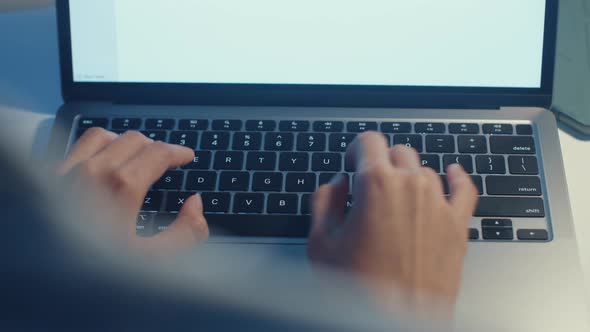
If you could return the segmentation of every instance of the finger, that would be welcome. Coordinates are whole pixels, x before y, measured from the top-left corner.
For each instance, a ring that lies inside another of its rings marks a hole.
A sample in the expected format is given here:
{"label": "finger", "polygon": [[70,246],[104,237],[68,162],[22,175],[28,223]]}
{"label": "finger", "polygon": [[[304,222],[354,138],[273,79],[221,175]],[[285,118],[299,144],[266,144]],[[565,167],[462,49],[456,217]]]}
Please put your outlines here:
{"label": "finger", "polygon": [[420,170],[425,177],[427,178],[429,183],[433,185],[431,192],[434,196],[441,198],[445,197],[444,196],[444,189],[442,181],[440,176],[432,169],[428,167],[424,167],[420,169]]}
{"label": "finger", "polygon": [[459,164],[452,164],[447,169],[447,178],[450,190],[450,204],[463,220],[468,224],[475,210],[478,199],[478,194],[471,178],[463,169]]}
{"label": "finger", "polygon": [[321,186],[313,196],[312,203],[312,226],[310,234],[310,238],[314,239],[320,237],[322,237],[329,233],[335,226],[341,223],[344,219],[346,204],[348,197],[348,178],[342,174],[339,174],[328,184]]}
{"label": "finger", "polygon": [[96,168],[102,170],[102,172],[107,173],[118,168],[140,151],[144,147],[153,142],[153,141],[137,131],[129,131],[114,140],[109,145],[93,156],[92,162]]}
{"label": "finger", "polygon": [[178,167],[186,164],[192,161],[194,157],[194,151],[188,148],[156,141],[145,146],[131,159],[121,166],[117,171],[119,178],[123,179],[125,183],[131,183],[133,186],[133,191],[137,193],[139,198],[135,198],[141,200],[151,185],[159,179],[168,169]]}
{"label": "finger", "polygon": [[419,169],[421,166],[420,158],[418,154],[415,149],[408,147],[404,145],[395,145],[389,152],[390,159],[394,166],[399,168],[412,169]]}
{"label": "finger", "polygon": [[375,132],[366,132],[354,138],[356,139],[351,144],[346,156],[347,160],[351,162],[357,172],[362,172],[376,166],[391,165],[388,152],[388,145],[383,135]]}
{"label": "finger", "polygon": [[184,252],[190,249],[198,243],[206,240],[209,235],[209,229],[203,213],[203,204],[200,195],[196,194],[187,199],[174,222],[163,232],[149,238],[138,238],[138,245],[140,250],[145,251],[159,255],[166,255]]}
{"label": "finger", "polygon": [[119,136],[116,134],[100,128],[89,128],[73,147],[62,164],[58,167],[57,172],[58,175],[62,176],[69,172],[73,167],[90,158],[114,141]]}

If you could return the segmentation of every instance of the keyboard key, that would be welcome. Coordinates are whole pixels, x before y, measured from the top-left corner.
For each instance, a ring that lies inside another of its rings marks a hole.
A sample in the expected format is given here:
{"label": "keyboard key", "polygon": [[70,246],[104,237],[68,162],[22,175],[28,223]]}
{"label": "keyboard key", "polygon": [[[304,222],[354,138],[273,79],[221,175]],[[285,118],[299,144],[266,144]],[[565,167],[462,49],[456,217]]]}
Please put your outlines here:
{"label": "keyboard key", "polygon": [[297,151],[324,151],[326,148],[326,135],[322,133],[311,133],[309,134],[298,134],[297,139]]}
{"label": "keyboard key", "polygon": [[533,129],[532,125],[517,125],[516,127],[516,131],[518,135],[529,135],[527,136],[533,135]]}
{"label": "keyboard key", "polygon": [[434,154],[420,154],[421,162],[422,167],[428,167],[432,168],[435,172],[440,173],[441,169],[440,158],[438,155]]}
{"label": "keyboard key", "polygon": [[163,192],[157,191],[148,191],[144,199],[143,205],[142,206],[141,211],[160,211],[161,206],[163,198]]}
{"label": "keyboard key", "polygon": [[347,172],[352,173],[356,171],[354,162],[352,158],[345,158],[344,160],[345,172]]}
{"label": "keyboard key", "polygon": [[201,139],[201,149],[206,150],[224,150],[228,149],[229,145],[230,138],[230,134],[226,132],[203,132]]}
{"label": "keyboard key", "polygon": [[476,229],[470,228],[469,231],[469,237],[468,235],[469,240],[478,240],[479,238],[479,231]]}
{"label": "keyboard key", "polygon": [[104,129],[108,128],[109,120],[106,118],[81,118],[78,122],[78,128],[82,129],[86,129],[94,127],[99,127]]}
{"label": "keyboard key", "polygon": [[244,153],[237,151],[218,151],[215,153],[214,166],[214,170],[242,170],[244,163]]}
{"label": "keyboard key", "polygon": [[[476,176],[472,175],[471,178],[480,196],[483,195],[483,181],[481,176]],[[446,175],[441,175],[441,180],[443,184],[444,195],[445,194],[446,195],[450,194],[450,189]]]}
{"label": "keyboard key", "polygon": [[139,213],[136,224],[136,233],[138,236],[147,237],[151,236],[154,232],[153,227],[153,221],[155,214],[156,213],[150,212],[141,212],[143,213]]}
{"label": "keyboard key", "polygon": [[142,121],[141,119],[137,118],[117,118],[112,120],[112,129],[125,130],[136,130],[140,129]]}
{"label": "keyboard key", "polygon": [[315,121],[313,125],[313,130],[317,132],[342,132],[344,128],[344,123],[340,121]]}
{"label": "keyboard key", "polygon": [[219,191],[248,191],[250,187],[250,174],[247,172],[221,172],[220,176],[219,185]]}
{"label": "keyboard key", "polygon": [[195,151],[195,157],[194,157],[192,162],[182,167],[185,169],[203,170],[207,170],[210,168],[212,156],[212,152],[208,151]]}
{"label": "keyboard key", "polygon": [[74,142],[79,140],[88,129],[79,129],[77,130],[76,131],[76,132],[74,136]]}
{"label": "keyboard key", "polygon": [[247,121],[246,122],[246,130],[249,131],[274,131],[276,128],[277,124],[275,121],[271,120],[249,120]]}
{"label": "keyboard key", "polygon": [[513,229],[509,228],[504,229],[502,228],[488,228],[482,230],[483,235],[483,239],[488,240],[513,240],[514,238]]}
{"label": "keyboard key", "polygon": [[470,135],[466,136],[458,136],[458,145],[459,153],[483,154],[488,153],[487,145],[487,141],[485,136],[475,136]]}
{"label": "keyboard key", "polygon": [[237,131],[241,130],[242,126],[242,121],[240,120],[214,120],[212,123],[212,130],[219,131]]}
{"label": "keyboard key", "polygon": [[261,170],[272,171],[276,169],[277,157],[275,152],[249,152],[247,156],[246,169],[249,170]]}
{"label": "keyboard key", "polygon": [[315,191],[317,187],[316,180],[316,173],[288,173],[286,177],[285,191],[290,192],[310,192],[310,193]]}
{"label": "keyboard key", "polygon": [[495,154],[535,154],[536,150],[534,140],[532,137],[526,136],[490,136],[490,142],[491,152]]}
{"label": "keyboard key", "polygon": [[537,158],[533,156],[509,156],[508,161],[509,169],[511,174],[536,175],[540,174],[539,173]]}
{"label": "keyboard key", "polygon": [[184,180],[184,171],[168,171],[153,185],[154,189],[163,190],[168,190],[179,189],[182,187]]}
{"label": "keyboard key", "polygon": [[167,137],[167,133],[164,131],[142,131],[141,133],[145,136],[155,141],[166,141]]}
{"label": "keyboard key", "polygon": [[209,122],[208,120],[200,119],[185,119],[179,121],[179,129],[182,130],[207,130]]}
{"label": "keyboard key", "polygon": [[186,183],[186,190],[203,191],[211,191],[215,190],[217,179],[217,173],[212,171],[192,171],[188,173]]}
{"label": "keyboard key", "polygon": [[478,134],[480,133],[480,129],[478,124],[472,123],[451,123],[453,124],[449,124],[449,132],[452,134]]}
{"label": "keyboard key", "polygon": [[536,229],[521,229],[517,231],[517,237],[519,240],[532,241],[546,241],[549,239],[549,235],[547,231],[546,230]]}
{"label": "keyboard key", "polygon": [[312,157],[312,170],[322,172],[338,172],[342,171],[342,155],[338,153],[314,153]]}
{"label": "keyboard key", "polygon": [[354,201],[352,195],[349,195],[345,204],[345,209],[347,212],[353,207],[354,203]]}
{"label": "keyboard key", "polygon": [[495,134],[512,135],[514,130],[512,125],[510,124],[484,124],[483,126],[483,130],[484,134]]}
{"label": "keyboard key", "polygon": [[267,201],[267,212],[271,214],[298,214],[298,195],[294,194],[269,194]]}
{"label": "keyboard key", "polygon": [[[319,176],[319,180],[318,187],[325,184],[327,184],[339,173],[321,173]],[[345,173],[342,173],[342,175],[346,178],[346,182],[349,182],[349,175]]]}
{"label": "keyboard key", "polygon": [[542,198],[501,197],[481,197],[474,215],[477,217],[514,217],[537,218],[545,217],[545,212]]}
{"label": "keyboard key", "polygon": [[347,124],[347,130],[348,132],[357,133],[361,133],[367,131],[377,131],[378,129],[378,124],[375,122],[350,122],[348,123]]}
{"label": "keyboard key", "polygon": [[184,146],[192,149],[196,149],[197,145],[198,137],[198,133],[194,132],[187,132],[175,131],[170,134],[170,138],[169,143]]}
{"label": "keyboard key", "polygon": [[265,150],[274,151],[292,151],[294,144],[294,135],[291,133],[266,133],[265,138]]}
{"label": "keyboard key", "polygon": [[310,194],[305,194],[301,196],[300,205],[300,211],[302,215],[310,215],[311,213],[311,203],[312,195]]}
{"label": "keyboard key", "polygon": [[455,144],[454,137],[449,135],[426,135],[426,152],[445,153],[455,153]]}
{"label": "keyboard key", "polygon": [[281,121],[279,124],[279,130],[283,132],[305,132],[309,130],[310,126],[310,122],[308,121]]}
{"label": "keyboard key", "polygon": [[309,166],[310,162],[308,153],[281,153],[280,156],[279,166],[279,170],[284,171],[292,171],[305,172],[309,170]]}
{"label": "keyboard key", "polygon": [[293,214],[283,215],[269,215],[263,214],[254,216],[245,214],[205,214],[206,219],[212,236],[221,235],[225,236],[229,235],[245,237],[269,237],[304,238],[308,236],[310,228],[310,216],[305,216]]}
{"label": "keyboard key", "polygon": [[262,133],[249,133],[239,132],[234,134],[233,143],[233,150],[260,150],[262,145]]}
{"label": "keyboard key", "polygon": [[331,134],[329,140],[329,150],[333,152],[345,152],[350,144],[355,138],[357,134]]}
{"label": "keyboard key", "polygon": [[[188,198],[196,193],[184,192],[168,192],[165,203],[164,207],[164,211],[169,212],[179,212],[182,207]],[[162,225],[167,227],[174,219],[170,219],[168,224]],[[157,230],[162,232],[165,228]]]}
{"label": "keyboard key", "polygon": [[540,196],[542,195],[540,178],[532,176],[487,176],[486,181],[487,195],[504,195],[527,196]]}
{"label": "keyboard key", "polygon": [[444,155],[443,158],[443,172],[446,172],[447,168],[452,164],[460,164],[466,172],[470,174],[474,172],[473,163],[473,158],[469,155]]}
{"label": "keyboard key", "polygon": [[505,160],[503,156],[487,156],[481,155],[476,157],[476,168],[478,173],[483,174],[505,174],[506,172]]}
{"label": "keyboard key", "polygon": [[477,176],[473,175],[471,177],[473,182],[476,187],[476,188],[478,191],[479,195],[483,195],[483,180],[481,176]]}
{"label": "keyboard key", "polygon": [[231,195],[228,193],[222,193],[218,192],[214,193],[207,192],[209,193],[202,193],[201,195],[203,204],[204,212],[207,213],[224,213],[229,212],[230,203],[231,199]]}
{"label": "keyboard key", "polygon": [[185,203],[187,199],[195,194],[194,192],[168,192],[165,207],[165,211],[168,212],[176,212],[180,211],[180,210]]}
{"label": "keyboard key", "polygon": [[278,192],[282,191],[283,183],[283,174],[279,173],[259,172],[261,173],[254,173],[253,177],[252,190],[258,192]]}
{"label": "keyboard key", "polygon": [[423,146],[422,137],[421,135],[403,134],[398,134],[394,135],[394,145],[402,144],[415,149],[418,153],[423,151]]}
{"label": "keyboard key", "polygon": [[175,120],[171,119],[148,119],[145,124],[145,128],[148,130],[169,130],[174,129],[175,124]]}
{"label": "keyboard key", "polygon": [[257,214],[263,212],[265,195],[264,194],[248,193],[237,193],[234,197],[234,202],[233,213],[244,213]]}
{"label": "keyboard key", "polygon": [[170,225],[174,222],[177,216],[177,214],[167,213],[159,213],[154,216],[153,227],[153,234],[155,234],[166,231]]}
{"label": "keyboard key", "polygon": [[383,122],[381,125],[381,131],[384,133],[410,133],[412,129],[411,123],[405,122]]}
{"label": "keyboard key", "polygon": [[484,228],[495,227],[504,228],[504,227],[508,228],[512,228],[513,224],[511,219],[483,219],[481,223],[483,229]]}
{"label": "keyboard key", "polygon": [[415,132],[418,133],[444,133],[446,132],[446,128],[444,123],[416,123],[415,126]]}
{"label": "keyboard key", "polygon": [[448,182],[447,177],[446,175],[440,175],[440,177],[443,187],[443,191],[445,195],[449,195],[450,193],[450,187]]}

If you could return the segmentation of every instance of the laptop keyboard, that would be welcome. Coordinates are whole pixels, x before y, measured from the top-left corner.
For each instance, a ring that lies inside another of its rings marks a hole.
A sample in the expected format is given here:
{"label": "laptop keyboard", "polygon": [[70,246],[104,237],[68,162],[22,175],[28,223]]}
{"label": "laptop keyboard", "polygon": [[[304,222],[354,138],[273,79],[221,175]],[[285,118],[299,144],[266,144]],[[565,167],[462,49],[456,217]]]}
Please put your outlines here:
{"label": "laptop keyboard", "polygon": [[[101,127],[119,133],[137,129],[150,138],[184,146],[196,150],[193,162],[183,167],[166,172],[147,194],[137,225],[138,235],[149,236],[165,230],[188,197],[198,192],[202,195],[207,220],[212,229],[212,234],[229,234],[238,236],[304,238],[309,231],[311,194],[338,173],[344,173],[352,185],[355,169],[344,160],[345,150],[358,134],[369,130],[383,132],[390,145],[403,144],[419,151],[423,167],[430,167],[440,174],[446,194],[450,193],[444,172],[449,164],[458,163],[471,175],[481,197],[474,216],[481,219],[481,225],[470,229],[470,240],[507,241],[548,241],[543,188],[532,125],[497,123],[498,124],[425,122],[319,121],[232,120],[116,118],[80,118],[73,139],[79,138],[89,127]],[[518,228],[518,218],[541,219],[538,228]],[[355,203],[351,195],[346,205],[349,209]]]}

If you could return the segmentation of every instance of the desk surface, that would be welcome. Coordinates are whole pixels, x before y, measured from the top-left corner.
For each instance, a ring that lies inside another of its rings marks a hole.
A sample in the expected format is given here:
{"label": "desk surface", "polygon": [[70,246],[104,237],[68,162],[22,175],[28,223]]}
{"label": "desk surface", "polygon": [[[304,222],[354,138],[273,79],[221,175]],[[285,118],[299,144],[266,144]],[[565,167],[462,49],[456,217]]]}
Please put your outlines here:
{"label": "desk surface", "polygon": [[[11,118],[24,128],[22,139],[26,145],[31,147],[31,153],[40,152],[48,136],[54,114],[61,103],[57,43],[56,26],[53,9],[39,10],[0,14],[0,31],[12,31],[11,35],[7,33],[0,34],[0,43],[3,47],[0,64],[0,112],[11,112]],[[560,135],[567,178],[581,258],[586,277],[588,303],[590,303],[590,211],[588,207],[590,194],[590,141],[582,141],[560,130]]]}

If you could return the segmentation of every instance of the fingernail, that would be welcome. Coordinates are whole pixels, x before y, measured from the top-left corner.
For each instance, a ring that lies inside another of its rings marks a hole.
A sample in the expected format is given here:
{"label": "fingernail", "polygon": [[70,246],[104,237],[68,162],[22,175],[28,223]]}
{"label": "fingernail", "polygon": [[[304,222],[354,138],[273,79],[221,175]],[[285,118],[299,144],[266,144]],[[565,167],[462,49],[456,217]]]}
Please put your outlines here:
{"label": "fingernail", "polygon": [[459,164],[454,163],[454,164],[449,165],[447,169],[447,173],[456,173],[464,170],[462,166]]}

